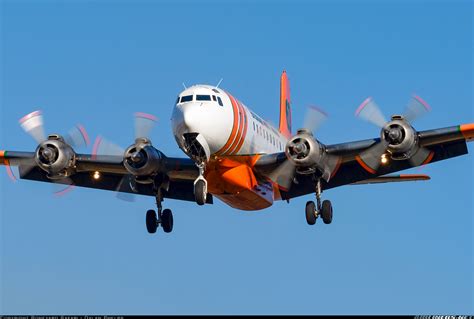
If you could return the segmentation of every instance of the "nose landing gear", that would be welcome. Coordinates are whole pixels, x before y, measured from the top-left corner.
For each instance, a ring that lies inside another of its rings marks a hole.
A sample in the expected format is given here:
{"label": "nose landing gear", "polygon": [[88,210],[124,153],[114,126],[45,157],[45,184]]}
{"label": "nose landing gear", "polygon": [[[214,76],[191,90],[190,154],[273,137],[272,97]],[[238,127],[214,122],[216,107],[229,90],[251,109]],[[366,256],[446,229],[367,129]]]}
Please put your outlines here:
{"label": "nose landing gear", "polygon": [[207,199],[207,182],[203,175],[204,175],[204,171],[205,167],[204,164],[198,164],[199,172],[199,177],[195,180],[194,185],[194,192],[196,203],[201,206],[205,204]]}
{"label": "nose landing gear", "polygon": [[324,200],[321,204],[321,192],[322,194],[320,179],[318,179],[316,185],[316,195],[317,205],[312,201],[307,201],[305,210],[306,220],[309,225],[314,225],[318,217],[320,216],[325,224],[329,224],[332,222],[333,212],[332,203],[328,200]]}

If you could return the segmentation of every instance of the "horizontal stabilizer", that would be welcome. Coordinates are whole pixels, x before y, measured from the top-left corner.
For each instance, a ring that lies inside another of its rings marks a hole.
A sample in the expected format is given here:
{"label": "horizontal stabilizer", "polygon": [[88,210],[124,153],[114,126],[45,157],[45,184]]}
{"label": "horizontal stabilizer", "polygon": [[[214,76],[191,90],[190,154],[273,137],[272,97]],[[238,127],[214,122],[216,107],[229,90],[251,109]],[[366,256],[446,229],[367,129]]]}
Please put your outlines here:
{"label": "horizontal stabilizer", "polygon": [[431,179],[429,176],[420,174],[403,174],[399,175],[389,175],[381,176],[360,181],[351,184],[351,185],[372,184],[382,183],[397,182],[423,181],[429,180]]}

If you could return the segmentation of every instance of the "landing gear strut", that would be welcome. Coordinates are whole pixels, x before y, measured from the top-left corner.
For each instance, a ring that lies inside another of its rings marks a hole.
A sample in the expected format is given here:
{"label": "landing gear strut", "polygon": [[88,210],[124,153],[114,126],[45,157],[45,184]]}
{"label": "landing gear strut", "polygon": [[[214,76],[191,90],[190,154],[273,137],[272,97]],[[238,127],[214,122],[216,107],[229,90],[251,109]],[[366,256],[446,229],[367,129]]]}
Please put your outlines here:
{"label": "landing gear strut", "polygon": [[333,211],[331,202],[328,200],[324,200],[321,204],[321,192],[322,194],[321,185],[321,180],[317,178],[315,194],[316,192],[316,197],[317,205],[312,201],[308,201],[306,204],[305,214],[306,216],[306,220],[309,225],[314,225],[318,217],[321,216],[325,224],[330,224],[332,221]]}
{"label": "landing gear strut", "polygon": [[156,198],[157,212],[154,210],[148,210],[146,214],[146,223],[147,231],[151,234],[156,233],[158,227],[161,225],[165,233],[169,233],[172,232],[173,226],[173,215],[171,209],[162,209],[162,205],[163,197],[161,188],[156,191]]}
{"label": "landing gear strut", "polygon": [[205,178],[204,177],[204,172],[205,166],[202,162],[201,164],[198,164],[199,172],[199,177],[195,180],[194,185],[194,192],[196,203],[199,205],[203,205],[206,203],[207,197],[207,182]]}

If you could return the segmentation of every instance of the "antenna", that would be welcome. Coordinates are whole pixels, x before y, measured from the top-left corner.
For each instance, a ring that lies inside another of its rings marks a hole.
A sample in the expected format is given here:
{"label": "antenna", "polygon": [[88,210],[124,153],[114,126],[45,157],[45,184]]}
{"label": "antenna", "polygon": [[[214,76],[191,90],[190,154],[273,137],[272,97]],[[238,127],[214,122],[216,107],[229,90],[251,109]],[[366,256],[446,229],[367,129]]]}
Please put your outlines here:
{"label": "antenna", "polygon": [[187,88],[184,82],[182,84],[184,88],[184,89],[188,89]]}
{"label": "antenna", "polygon": [[221,83],[223,80],[223,79],[222,77],[218,83],[215,88],[218,88]]}

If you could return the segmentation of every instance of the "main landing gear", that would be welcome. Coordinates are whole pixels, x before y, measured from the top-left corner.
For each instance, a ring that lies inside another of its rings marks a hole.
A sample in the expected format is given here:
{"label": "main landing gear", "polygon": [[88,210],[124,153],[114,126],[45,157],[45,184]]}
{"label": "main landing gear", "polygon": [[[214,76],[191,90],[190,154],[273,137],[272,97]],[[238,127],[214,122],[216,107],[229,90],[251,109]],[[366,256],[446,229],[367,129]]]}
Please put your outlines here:
{"label": "main landing gear", "polygon": [[161,225],[165,233],[170,233],[173,228],[173,215],[171,209],[162,209],[162,204],[163,198],[162,193],[160,188],[156,195],[156,201],[158,213],[155,212],[155,210],[148,210],[146,214],[146,225],[147,231],[151,234],[156,233],[158,227]]}
{"label": "main landing gear", "polygon": [[325,224],[329,224],[332,222],[333,212],[332,203],[328,200],[324,200],[321,205],[321,192],[322,194],[320,178],[318,179],[316,185],[316,193],[317,205],[312,201],[308,201],[306,204],[305,214],[306,216],[306,220],[309,225],[314,225],[318,217],[321,216]]}
{"label": "main landing gear", "polygon": [[207,199],[207,182],[205,178],[204,177],[204,171],[205,167],[204,164],[198,164],[199,172],[199,177],[195,180],[194,185],[194,190],[195,200],[197,204],[202,206],[206,203]]}

